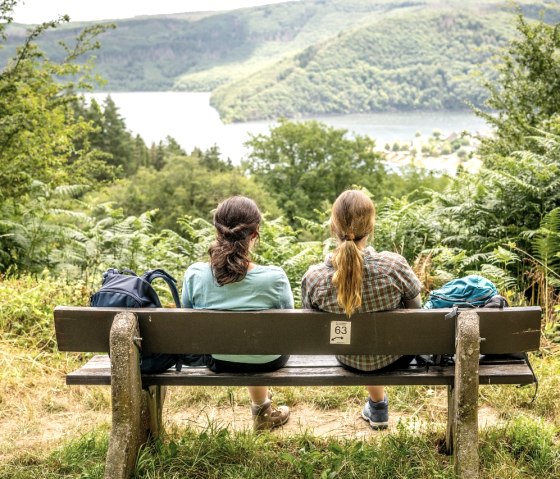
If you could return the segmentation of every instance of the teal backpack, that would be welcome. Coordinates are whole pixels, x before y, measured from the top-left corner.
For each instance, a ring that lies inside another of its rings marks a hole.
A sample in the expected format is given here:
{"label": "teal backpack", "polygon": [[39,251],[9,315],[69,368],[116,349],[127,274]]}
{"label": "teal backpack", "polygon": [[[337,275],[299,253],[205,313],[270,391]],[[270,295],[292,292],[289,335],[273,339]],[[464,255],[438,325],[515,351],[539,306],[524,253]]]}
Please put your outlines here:
{"label": "teal backpack", "polygon": [[[478,275],[469,275],[448,282],[438,289],[430,292],[428,301],[423,305],[423,309],[430,309],[453,308],[452,312],[446,315],[446,319],[454,318],[458,312],[458,308],[476,308],[483,307],[502,308],[508,305],[506,299],[499,295],[496,287],[490,280]],[[441,365],[450,364],[454,361],[451,355],[433,355],[430,357],[423,357],[424,360],[433,365]]]}
{"label": "teal backpack", "polygon": [[[508,306],[507,300],[499,294],[496,287],[490,280],[478,275],[470,275],[447,282],[439,289],[430,292],[428,301],[424,304],[423,309],[453,308],[452,312],[446,315],[446,319],[453,318],[458,312],[458,308],[503,308]],[[481,357],[481,362],[490,363],[502,360],[514,360],[525,361],[531,370],[535,383],[534,401],[538,388],[538,379],[534,372],[527,353],[512,353],[501,355],[488,355]],[[420,360],[430,365],[447,365],[453,363],[453,356],[443,355],[422,356]]]}
{"label": "teal backpack", "polygon": [[430,292],[428,301],[423,306],[424,309],[434,309],[460,307],[474,308],[483,307],[499,295],[496,286],[490,281],[482,276],[474,275],[469,275],[448,282],[439,289]]}

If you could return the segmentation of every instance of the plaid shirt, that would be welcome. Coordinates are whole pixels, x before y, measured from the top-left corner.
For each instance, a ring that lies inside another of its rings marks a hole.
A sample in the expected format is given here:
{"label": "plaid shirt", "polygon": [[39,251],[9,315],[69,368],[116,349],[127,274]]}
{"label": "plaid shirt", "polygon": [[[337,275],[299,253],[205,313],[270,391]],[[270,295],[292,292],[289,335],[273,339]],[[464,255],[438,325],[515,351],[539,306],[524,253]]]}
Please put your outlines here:
{"label": "plaid shirt", "polygon": [[[399,254],[388,252],[377,253],[369,246],[364,251],[364,269],[362,293],[362,304],[356,313],[392,310],[403,306],[403,300],[409,300],[414,298],[421,292],[421,283],[404,258]],[[332,277],[335,272],[329,255],[324,263],[311,267],[304,276],[302,280],[302,302],[303,308],[320,310],[344,315],[344,311],[337,302],[336,289],[332,283]],[[337,359],[344,364],[363,371],[373,371],[386,366],[397,360],[401,356],[389,355],[336,355]]]}

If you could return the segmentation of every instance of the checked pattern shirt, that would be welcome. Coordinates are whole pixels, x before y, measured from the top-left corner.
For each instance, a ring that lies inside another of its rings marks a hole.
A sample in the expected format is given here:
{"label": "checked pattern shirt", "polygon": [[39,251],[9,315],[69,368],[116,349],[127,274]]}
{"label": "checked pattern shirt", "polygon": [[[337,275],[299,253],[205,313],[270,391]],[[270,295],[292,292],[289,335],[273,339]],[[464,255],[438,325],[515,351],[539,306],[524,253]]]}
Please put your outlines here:
{"label": "checked pattern shirt", "polygon": [[[384,311],[397,309],[403,306],[403,300],[409,300],[415,298],[421,291],[421,284],[404,257],[396,253],[388,252],[377,253],[369,246],[364,251],[364,269],[362,295],[362,305],[355,313]],[[310,267],[302,279],[302,307],[308,309],[315,309],[333,313],[344,314],[344,310],[339,305],[337,301],[336,289],[332,283],[332,277],[335,272],[329,255],[324,263]],[[337,360],[346,365],[364,371],[372,371],[385,367],[397,360],[401,356],[389,355],[336,355]]]}

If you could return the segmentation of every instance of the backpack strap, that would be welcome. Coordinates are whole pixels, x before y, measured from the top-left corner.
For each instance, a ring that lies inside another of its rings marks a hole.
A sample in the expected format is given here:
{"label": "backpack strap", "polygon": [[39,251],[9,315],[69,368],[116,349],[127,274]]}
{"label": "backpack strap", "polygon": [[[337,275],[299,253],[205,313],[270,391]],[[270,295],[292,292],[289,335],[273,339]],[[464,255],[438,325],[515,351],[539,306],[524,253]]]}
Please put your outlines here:
{"label": "backpack strap", "polygon": [[154,270],[148,271],[141,276],[146,281],[151,284],[153,280],[160,278],[164,280],[168,285],[173,297],[175,303],[177,308],[181,308],[181,304],[178,291],[176,285],[177,280],[164,270],[160,269],[156,269]]}

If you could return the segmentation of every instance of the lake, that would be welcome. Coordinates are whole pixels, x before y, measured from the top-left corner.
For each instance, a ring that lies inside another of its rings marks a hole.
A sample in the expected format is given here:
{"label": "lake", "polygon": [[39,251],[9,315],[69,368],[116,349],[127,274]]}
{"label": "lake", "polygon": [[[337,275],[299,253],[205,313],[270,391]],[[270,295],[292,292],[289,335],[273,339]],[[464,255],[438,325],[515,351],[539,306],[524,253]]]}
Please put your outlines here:
{"label": "lake", "polygon": [[[228,124],[224,124],[220,119],[218,113],[209,103],[210,93],[186,92],[118,92],[116,93],[92,93],[85,96],[94,98],[100,103],[110,94],[126,123],[128,129],[141,135],[149,146],[152,142],[157,143],[168,135],[174,138],[188,153],[197,147],[204,150],[216,144],[225,158],[229,157],[235,165],[248,153],[243,144],[253,134],[267,133],[274,122],[268,121]],[[354,134],[367,135],[375,139],[379,146],[398,140],[411,140],[417,132],[427,136],[436,128],[441,130],[444,135],[465,130],[484,133],[489,130],[484,121],[469,112],[399,112],[397,113],[380,113],[327,116],[318,116],[312,118],[337,128],[343,128]]]}

